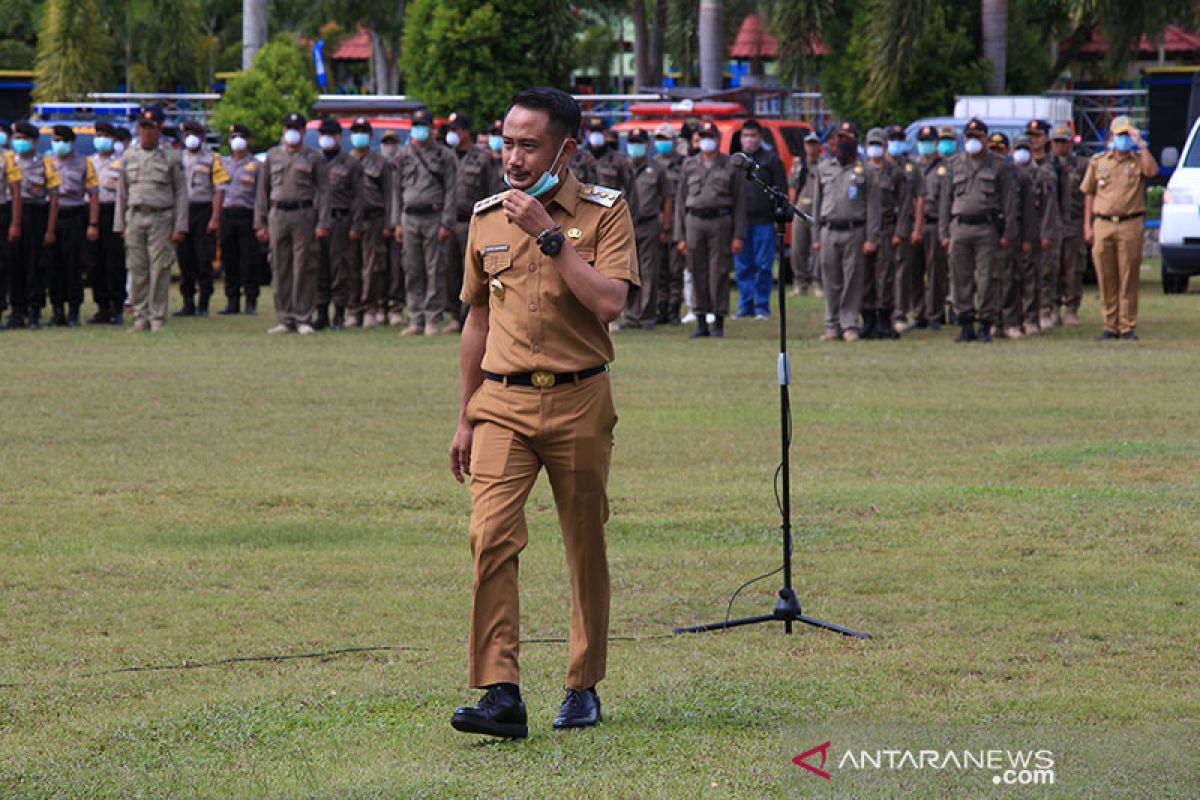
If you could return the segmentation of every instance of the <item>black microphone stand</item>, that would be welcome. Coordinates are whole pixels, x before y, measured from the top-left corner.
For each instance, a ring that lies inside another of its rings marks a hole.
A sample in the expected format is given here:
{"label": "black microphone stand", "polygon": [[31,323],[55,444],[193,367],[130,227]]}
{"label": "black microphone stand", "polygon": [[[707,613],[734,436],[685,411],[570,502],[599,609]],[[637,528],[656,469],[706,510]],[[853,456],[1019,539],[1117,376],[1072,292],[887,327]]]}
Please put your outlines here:
{"label": "black microphone stand", "polygon": [[[780,474],[782,482],[780,497],[781,526],[783,543],[783,584],[771,614],[735,619],[674,629],[675,633],[696,633],[775,621],[783,621],[785,634],[791,634],[793,623],[798,622],[850,636],[865,639],[871,638],[869,634],[804,615],[792,584],[792,538],[790,492],[790,459],[791,425],[789,385],[791,374],[790,360],[787,352],[786,289],[781,269],[778,285],[779,325],[779,351],[777,363],[777,374],[780,392],[781,458]],[[759,165],[746,156],[745,166],[749,178],[773,200],[778,254],[783,257],[787,223],[794,217],[810,227],[814,222],[814,218],[794,206],[786,194],[763,179]]]}

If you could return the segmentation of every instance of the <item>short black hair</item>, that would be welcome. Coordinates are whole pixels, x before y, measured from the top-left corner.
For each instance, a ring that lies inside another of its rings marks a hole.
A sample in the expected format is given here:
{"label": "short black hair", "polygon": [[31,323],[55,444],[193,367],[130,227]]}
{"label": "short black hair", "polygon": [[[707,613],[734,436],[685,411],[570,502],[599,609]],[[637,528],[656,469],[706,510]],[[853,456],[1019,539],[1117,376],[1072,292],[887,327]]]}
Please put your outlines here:
{"label": "short black hair", "polygon": [[749,118],[742,124],[742,131],[749,130],[757,131],[761,133],[762,127],[759,121],[754,118]]}
{"label": "short black hair", "polygon": [[505,113],[505,119],[513,107],[544,110],[548,112],[550,127],[563,136],[575,136],[580,129],[582,117],[580,108],[577,102],[570,94],[552,87],[537,87],[517,92]]}

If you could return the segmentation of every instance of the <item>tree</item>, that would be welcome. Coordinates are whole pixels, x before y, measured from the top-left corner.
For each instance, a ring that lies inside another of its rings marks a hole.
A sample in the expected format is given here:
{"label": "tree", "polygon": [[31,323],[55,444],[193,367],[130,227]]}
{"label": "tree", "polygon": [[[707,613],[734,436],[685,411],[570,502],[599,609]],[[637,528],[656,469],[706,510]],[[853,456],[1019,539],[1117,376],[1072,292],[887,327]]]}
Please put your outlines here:
{"label": "tree", "polygon": [[107,39],[100,24],[100,16],[94,0],[47,0],[43,10],[42,23],[39,31],[36,61],[37,76],[34,96],[37,101],[59,100],[102,88],[107,74]]}
{"label": "tree", "polygon": [[703,88],[712,89],[721,89],[723,85],[724,64],[725,60],[723,31],[724,27],[724,6],[722,0],[700,0],[698,28],[700,69],[700,83]]}
{"label": "tree", "polygon": [[664,40],[667,23],[668,0],[652,0],[649,10],[653,12],[653,19],[649,18],[646,0],[632,0],[632,14],[634,30],[635,70],[635,86],[640,87],[662,86],[664,72]]}
{"label": "tree", "polygon": [[267,0],[244,0],[242,15],[242,49],[241,68],[245,70],[250,68],[259,49],[266,43],[268,35],[268,5]]}
{"label": "tree", "polygon": [[273,39],[256,54],[252,67],[231,80],[215,111],[211,124],[214,130],[225,131],[234,123],[245,124],[251,131],[251,148],[262,150],[278,140],[283,117],[292,111],[308,112],[317,99],[312,68],[304,53],[288,35],[282,34]]}
{"label": "tree", "polygon": [[982,54],[991,64],[992,74],[987,88],[990,94],[1004,93],[1005,85],[1007,42],[1008,6],[1007,0],[982,0],[981,11],[982,33]]}

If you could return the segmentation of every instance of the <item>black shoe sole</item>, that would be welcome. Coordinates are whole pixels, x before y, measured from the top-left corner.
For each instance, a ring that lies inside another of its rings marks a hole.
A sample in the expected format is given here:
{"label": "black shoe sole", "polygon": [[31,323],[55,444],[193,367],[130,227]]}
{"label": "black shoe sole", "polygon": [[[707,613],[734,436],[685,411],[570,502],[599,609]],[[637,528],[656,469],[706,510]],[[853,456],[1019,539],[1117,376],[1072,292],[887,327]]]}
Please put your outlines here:
{"label": "black shoe sole", "polygon": [[507,723],[493,723],[489,725],[481,724],[474,721],[455,717],[451,721],[452,727],[459,732],[494,736],[504,738],[518,739],[528,737],[528,728],[527,724]]}
{"label": "black shoe sole", "polygon": [[557,719],[552,723],[552,727],[556,730],[569,730],[580,729],[598,726],[603,720],[602,714],[594,722],[578,723],[560,723]]}

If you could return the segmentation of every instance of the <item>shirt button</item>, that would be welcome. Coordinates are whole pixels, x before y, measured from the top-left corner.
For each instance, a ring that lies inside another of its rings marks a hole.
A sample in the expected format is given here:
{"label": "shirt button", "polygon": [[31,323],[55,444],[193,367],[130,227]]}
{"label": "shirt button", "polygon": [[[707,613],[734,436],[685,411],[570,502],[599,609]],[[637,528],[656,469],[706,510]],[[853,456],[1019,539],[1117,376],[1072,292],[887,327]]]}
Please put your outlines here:
{"label": "shirt button", "polygon": [[537,306],[534,302],[529,305],[529,309],[532,313],[537,311]]}
{"label": "shirt button", "polygon": [[536,272],[537,270],[537,265],[535,264],[530,264],[528,268],[530,272]]}

